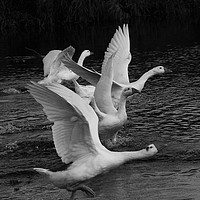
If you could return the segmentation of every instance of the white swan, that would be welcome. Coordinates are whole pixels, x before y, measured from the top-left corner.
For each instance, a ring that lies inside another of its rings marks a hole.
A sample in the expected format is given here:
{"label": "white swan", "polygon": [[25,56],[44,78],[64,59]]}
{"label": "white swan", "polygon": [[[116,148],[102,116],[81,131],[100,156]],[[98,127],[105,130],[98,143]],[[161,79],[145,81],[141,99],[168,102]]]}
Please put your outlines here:
{"label": "white swan", "polygon": [[[102,71],[106,66],[107,68],[107,63],[108,59],[114,52],[118,51],[117,55],[116,55],[114,61],[113,59],[114,71],[113,82],[114,84],[112,88],[112,93],[113,103],[115,104],[116,108],[120,102],[120,100],[121,94],[124,88],[132,88],[138,90],[140,93],[143,88],[147,80],[152,76],[158,74],[160,74],[171,71],[163,66],[159,66],[155,67],[144,74],[136,81],[131,83],[129,82],[128,71],[128,66],[131,60],[130,45],[130,43],[128,25],[123,25],[123,30],[119,27],[116,31],[113,37],[110,42],[106,52],[105,51],[104,60],[102,66]],[[96,72],[94,72],[73,62],[67,54],[63,54],[61,59],[64,64],[64,65],[89,82],[93,85],[96,86],[101,76],[101,74]],[[115,87],[117,82],[121,87]]]}
{"label": "white swan", "polygon": [[94,99],[91,103],[91,105],[94,109],[99,118],[99,130],[100,138],[106,140],[111,138],[123,125],[126,121],[127,120],[126,105],[126,101],[127,97],[133,94],[133,93],[132,89],[126,88],[122,91],[120,98],[119,104],[118,105],[118,109],[115,108],[113,103],[112,100],[111,92],[113,79],[113,61],[117,55],[118,52],[113,53],[108,60],[107,65],[102,71],[102,74],[96,86],[96,88],[94,94]]}
{"label": "white swan", "polygon": [[126,26],[124,23],[123,27],[123,31],[119,26],[110,42],[106,52],[105,52],[103,64],[102,65],[102,69],[106,67],[107,62],[109,58],[114,52],[118,51],[118,57],[117,55],[113,61],[114,69],[114,71],[113,80],[119,83],[123,84],[128,87],[134,88],[140,92],[141,92],[147,80],[154,75],[159,74],[161,74],[167,72],[172,72],[169,69],[162,66],[159,66],[155,67],[142,75],[137,81],[130,83],[128,73],[128,67],[132,57],[130,51],[130,42],[128,24]]}
{"label": "white swan", "polygon": [[[43,59],[44,69],[44,76],[48,76],[44,78],[45,79],[40,81],[37,83],[44,84],[48,84],[54,82],[62,83],[62,80],[76,80],[80,77],[71,70],[65,67],[60,58],[61,58],[62,53],[67,53],[71,60],[74,54],[75,50],[72,46],[69,46],[69,47],[63,50],[64,51],[57,50],[53,50],[48,53]],[[81,54],[78,61],[78,64],[82,66],[84,59],[93,53],[88,50],[84,50]]]}
{"label": "white swan", "polygon": [[98,134],[98,117],[92,108],[78,95],[69,89],[57,83],[45,86],[34,83],[28,86],[29,91],[36,100],[44,107],[44,111],[50,121],[54,123],[52,128],[53,138],[57,153],[61,158],[64,163],[72,163],[66,170],[54,172],[41,168],[33,168],[38,172],[47,176],[54,185],[58,187],[72,192],[70,199],[74,199],[75,191],[81,190],[92,196],[95,196],[94,191],[83,184],[92,178],[113,168],[115,168],[127,161],[149,157],[155,155],[157,152],[156,146],[152,144],[143,149],[138,151],[112,152],[105,148],[100,142]]}

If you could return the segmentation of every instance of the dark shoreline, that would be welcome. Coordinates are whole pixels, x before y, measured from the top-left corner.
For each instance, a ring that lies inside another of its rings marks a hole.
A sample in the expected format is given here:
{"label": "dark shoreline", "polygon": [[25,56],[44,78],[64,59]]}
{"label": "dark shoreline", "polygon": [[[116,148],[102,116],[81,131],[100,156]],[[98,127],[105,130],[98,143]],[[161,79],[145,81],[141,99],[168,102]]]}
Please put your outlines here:
{"label": "dark shoreline", "polygon": [[0,22],[1,26],[0,32],[4,34],[12,32],[32,32],[45,30],[50,31],[58,29],[59,26],[63,28],[65,26],[76,25],[78,24],[82,26],[88,25],[112,23],[129,23],[140,20],[146,20],[161,21],[175,19],[182,21],[188,20],[199,21],[200,17],[200,0],[190,0],[186,1],[176,0],[164,1],[160,0],[150,1],[152,0],[140,1],[136,1],[126,0],[122,1],[110,0],[106,1],[96,0],[84,0],[86,1],[76,0],[72,1],[68,0],[57,1],[53,0],[44,1],[38,0],[34,1],[30,0],[10,1],[2,0],[0,8]]}

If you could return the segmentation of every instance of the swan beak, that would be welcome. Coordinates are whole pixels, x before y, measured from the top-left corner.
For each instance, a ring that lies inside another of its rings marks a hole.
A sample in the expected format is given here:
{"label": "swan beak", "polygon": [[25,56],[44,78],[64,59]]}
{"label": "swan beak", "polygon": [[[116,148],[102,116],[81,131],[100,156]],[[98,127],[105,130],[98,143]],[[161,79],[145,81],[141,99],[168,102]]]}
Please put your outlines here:
{"label": "swan beak", "polygon": [[93,55],[94,53],[90,51],[90,55]]}
{"label": "swan beak", "polygon": [[164,67],[165,74],[166,73],[171,73],[173,71],[168,68]]}

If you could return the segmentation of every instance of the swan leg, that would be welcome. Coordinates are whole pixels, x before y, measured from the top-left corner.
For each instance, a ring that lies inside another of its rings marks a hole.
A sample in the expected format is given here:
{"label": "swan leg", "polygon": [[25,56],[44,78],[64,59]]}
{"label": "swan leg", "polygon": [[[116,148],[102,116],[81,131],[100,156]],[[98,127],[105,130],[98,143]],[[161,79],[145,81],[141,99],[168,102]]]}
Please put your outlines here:
{"label": "swan leg", "polygon": [[80,190],[84,191],[87,195],[91,197],[95,197],[95,192],[89,187],[85,185],[81,185],[80,188]]}
{"label": "swan leg", "polygon": [[75,200],[75,194],[77,190],[76,187],[70,187],[70,186],[66,188],[68,190],[66,191],[72,192],[72,193],[69,200]]}
{"label": "swan leg", "polygon": [[89,196],[91,197],[95,197],[95,192],[89,187],[85,185],[76,185],[78,186],[71,187],[67,187],[67,190],[73,193],[71,194],[70,199],[70,200],[74,200],[75,192],[78,190],[80,190],[84,192]]}
{"label": "swan leg", "polygon": [[74,196],[75,198],[76,189],[74,192],[73,190],[69,200],[75,200]]}

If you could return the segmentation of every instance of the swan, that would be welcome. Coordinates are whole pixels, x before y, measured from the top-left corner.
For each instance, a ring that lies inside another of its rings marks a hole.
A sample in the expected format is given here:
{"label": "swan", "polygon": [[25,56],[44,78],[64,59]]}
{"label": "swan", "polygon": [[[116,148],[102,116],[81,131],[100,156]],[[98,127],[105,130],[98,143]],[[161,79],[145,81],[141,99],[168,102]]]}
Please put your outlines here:
{"label": "swan", "polygon": [[[102,65],[102,70],[107,67],[108,58],[115,52],[118,51],[118,53],[115,57],[114,62],[113,60],[114,70],[112,92],[112,99],[116,108],[120,102],[121,92],[126,88],[132,88],[137,90],[141,92],[147,80],[151,77],[157,74],[160,74],[172,71],[162,66],[157,66],[143,74],[137,81],[129,83],[128,71],[128,67],[131,60],[130,45],[129,32],[128,25],[123,25],[123,31],[120,26],[116,31],[108,46],[107,50],[104,55],[104,59]],[[88,69],[84,67],[79,65],[71,60],[68,54],[61,54],[61,59],[64,65],[89,82],[93,85],[96,86],[101,76],[101,74]]]}
{"label": "swan", "polygon": [[[40,81],[37,83],[44,84],[48,84],[54,82],[62,83],[62,80],[76,80],[80,77],[71,70],[65,67],[60,58],[61,58],[62,53],[66,53],[70,56],[71,60],[75,52],[75,49],[71,46],[68,47],[62,51],[60,50],[53,50],[48,53],[43,59],[44,69],[44,76],[47,76],[44,78],[45,79]],[[78,60],[78,64],[82,66],[83,62],[85,58],[93,53],[88,50],[84,50],[81,54]]]}
{"label": "swan", "polygon": [[94,98],[91,103],[90,105],[92,106],[96,113],[99,118],[99,130],[100,138],[104,140],[106,140],[112,138],[115,133],[121,128],[126,121],[127,120],[126,105],[126,100],[129,96],[133,94],[133,90],[129,88],[125,88],[122,92],[120,98],[120,102],[117,109],[114,106],[112,99],[111,93],[113,77],[113,61],[117,55],[118,52],[113,53],[108,60],[107,65],[102,71],[102,74],[96,86],[94,94]]}
{"label": "swan", "polygon": [[33,82],[27,86],[30,93],[43,107],[48,119],[54,123],[52,129],[54,143],[58,155],[64,163],[71,165],[66,170],[54,172],[47,169],[39,168],[33,168],[38,172],[44,175],[56,186],[62,189],[72,192],[70,198],[71,200],[75,198],[75,194],[77,190],[81,190],[87,194],[94,197],[95,195],[94,191],[84,184],[86,183],[96,176],[119,166],[128,161],[150,157],[156,154],[158,151],[154,144],[150,144],[146,148],[136,151],[132,151],[116,152],[110,151],[101,144],[98,134],[98,118],[95,112],[80,96],[61,84],[55,83],[45,86]]}
{"label": "swan", "polygon": [[130,83],[128,73],[128,68],[132,57],[130,51],[130,41],[128,25],[129,24],[125,25],[124,23],[123,27],[123,31],[120,26],[119,26],[110,42],[106,52],[105,51],[102,67],[102,69],[105,68],[108,60],[111,55],[118,50],[118,55],[120,56],[116,56],[114,60],[113,59],[114,71],[113,80],[119,83],[123,84],[128,87],[134,88],[140,92],[142,91],[147,80],[151,77],[157,74],[159,74],[171,72],[171,70],[167,68],[162,66],[158,66],[151,69],[142,75],[137,81],[133,82]]}
{"label": "swan", "polygon": [[[44,76],[50,75],[48,77],[38,83],[42,84],[49,83],[53,81],[48,81],[49,79],[52,80],[56,81],[60,83],[63,81],[61,80],[71,80],[73,81],[76,93],[78,94],[89,104],[92,98],[94,93],[95,87],[91,85],[85,85],[87,86],[81,85],[76,81],[79,77],[78,75],[77,75],[72,71],[65,67],[64,67],[62,62],[60,62],[60,56],[62,51],[61,51],[59,50],[52,50],[45,56],[43,60],[44,66]],[[82,65],[85,58],[86,57],[93,54],[93,52],[91,52],[88,50],[84,50],[81,55],[78,61],[78,65]],[[71,60],[75,52],[75,49],[71,46],[70,46],[64,50],[63,51],[64,52],[68,52],[66,53],[70,56]],[[59,70],[58,74],[57,74],[54,79],[55,71],[55,70],[51,71],[51,66],[53,66],[56,65],[56,69],[59,64]],[[55,63],[53,62],[56,61]],[[52,78],[53,75],[53,80]]]}

